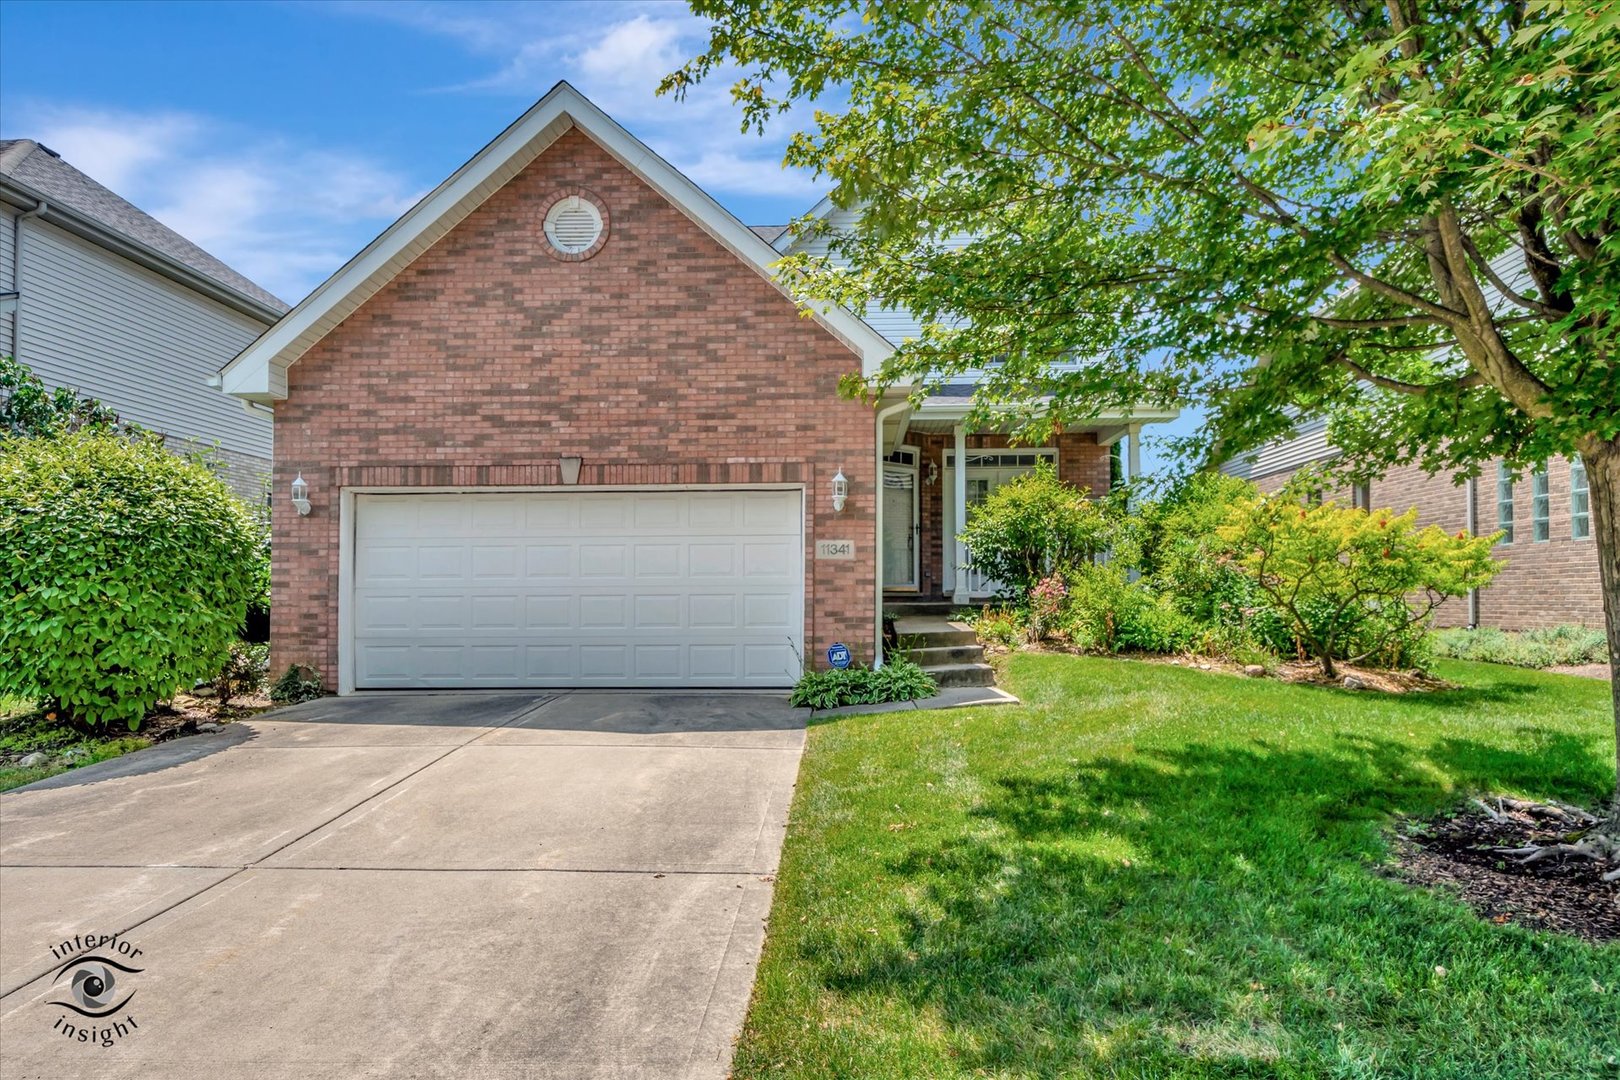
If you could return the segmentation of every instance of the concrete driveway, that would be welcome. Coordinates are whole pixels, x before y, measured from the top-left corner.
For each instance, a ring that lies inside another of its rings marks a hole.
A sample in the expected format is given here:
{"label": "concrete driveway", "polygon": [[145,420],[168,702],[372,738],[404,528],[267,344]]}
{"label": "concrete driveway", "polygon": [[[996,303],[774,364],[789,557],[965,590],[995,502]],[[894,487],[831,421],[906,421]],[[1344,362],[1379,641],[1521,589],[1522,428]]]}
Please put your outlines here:
{"label": "concrete driveway", "polygon": [[[529,693],[394,694],[328,699],[288,708],[0,795],[0,1075],[22,1077],[724,1077],[748,1000],[804,735],[802,715],[775,697],[739,694],[578,692],[551,696]],[[124,1006],[106,1018],[88,1018],[131,994]],[[78,960],[88,937],[101,961]]]}

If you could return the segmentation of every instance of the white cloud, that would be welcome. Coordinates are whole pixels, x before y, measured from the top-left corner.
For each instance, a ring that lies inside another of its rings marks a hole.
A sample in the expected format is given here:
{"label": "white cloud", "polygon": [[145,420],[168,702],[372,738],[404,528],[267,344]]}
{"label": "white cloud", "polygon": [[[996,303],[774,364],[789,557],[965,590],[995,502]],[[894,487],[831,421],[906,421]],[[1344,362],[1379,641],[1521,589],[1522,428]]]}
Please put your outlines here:
{"label": "white cloud", "polygon": [[23,103],[8,116],[8,133],[37,139],[61,155],[63,159],[281,298],[296,302],[421,196],[402,174],[352,153],[307,146],[198,115],[177,113],[149,115],[117,110]]}
{"label": "white cloud", "polygon": [[682,51],[677,47],[681,37],[681,27],[672,20],[654,20],[645,15],[638,16],[612,26],[604,36],[580,53],[577,61],[581,73],[594,80],[627,81],[645,79],[649,74],[656,77],[674,70],[682,60]]}
{"label": "white cloud", "polygon": [[384,19],[448,40],[490,66],[486,74],[452,86],[431,88],[440,92],[504,94],[530,103],[561,79],[567,79],[686,174],[716,195],[773,196],[795,201],[798,210],[806,209],[823,193],[822,186],[802,173],[786,171],[780,165],[786,139],[785,127],[764,138],[740,130],[741,118],[729,94],[735,74],[722,69],[678,101],[655,94],[660,80],[706,46],[709,25],[678,3],[505,5],[457,2],[345,6],[340,9],[359,17]]}

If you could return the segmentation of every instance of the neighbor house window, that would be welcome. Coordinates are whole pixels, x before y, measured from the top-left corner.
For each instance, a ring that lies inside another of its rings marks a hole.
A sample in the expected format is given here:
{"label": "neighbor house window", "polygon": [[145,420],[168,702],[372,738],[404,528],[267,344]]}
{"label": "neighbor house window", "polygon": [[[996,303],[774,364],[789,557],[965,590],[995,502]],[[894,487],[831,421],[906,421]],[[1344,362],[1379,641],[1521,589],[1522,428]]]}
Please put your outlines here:
{"label": "neighbor house window", "polygon": [[1497,489],[1497,527],[1503,534],[1500,542],[1504,544],[1512,543],[1514,539],[1514,494],[1513,475],[1506,463],[1502,462],[1498,466]]}
{"label": "neighbor house window", "polygon": [[1550,539],[1550,501],[1549,478],[1544,462],[1532,472],[1532,511],[1533,539],[1537,542],[1543,542]]}
{"label": "neighbor house window", "polygon": [[1370,483],[1363,483],[1354,484],[1351,491],[1353,507],[1362,510],[1371,510]]}
{"label": "neighbor house window", "polygon": [[1591,537],[1589,484],[1583,460],[1577,457],[1570,461],[1572,535],[1574,539],[1587,539]]}

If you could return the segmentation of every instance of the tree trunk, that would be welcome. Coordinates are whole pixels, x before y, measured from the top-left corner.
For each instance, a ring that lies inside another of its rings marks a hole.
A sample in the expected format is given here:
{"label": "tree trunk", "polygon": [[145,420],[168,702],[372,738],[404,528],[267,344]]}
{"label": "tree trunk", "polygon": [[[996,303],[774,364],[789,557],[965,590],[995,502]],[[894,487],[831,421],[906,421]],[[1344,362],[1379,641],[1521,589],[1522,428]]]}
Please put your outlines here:
{"label": "tree trunk", "polygon": [[1620,443],[1605,441],[1581,454],[1588,481],[1593,536],[1598,555],[1609,660],[1616,735],[1617,788],[1610,809],[1605,828],[1609,835],[1620,836]]}

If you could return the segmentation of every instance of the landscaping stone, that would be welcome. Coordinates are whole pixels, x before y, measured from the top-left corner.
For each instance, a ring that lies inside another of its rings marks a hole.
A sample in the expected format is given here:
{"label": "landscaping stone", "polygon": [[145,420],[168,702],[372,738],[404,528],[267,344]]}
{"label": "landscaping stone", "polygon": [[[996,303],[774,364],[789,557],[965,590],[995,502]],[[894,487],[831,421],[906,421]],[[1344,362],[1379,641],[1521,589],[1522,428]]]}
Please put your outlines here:
{"label": "landscaping stone", "polygon": [[1249,677],[1259,678],[1265,676],[1266,670],[1262,665],[1254,664],[1244,666],[1244,674]]}
{"label": "landscaping stone", "polygon": [[23,756],[18,763],[19,767],[25,768],[29,768],[44,764],[47,759],[47,755],[42,752],[36,751]]}
{"label": "landscaping stone", "polygon": [[195,725],[198,733],[216,733],[222,730],[222,726],[218,723],[206,722]]}
{"label": "landscaping stone", "polygon": [[1368,688],[1368,682],[1355,675],[1345,675],[1341,683],[1345,689],[1354,690],[1362,690]]}

